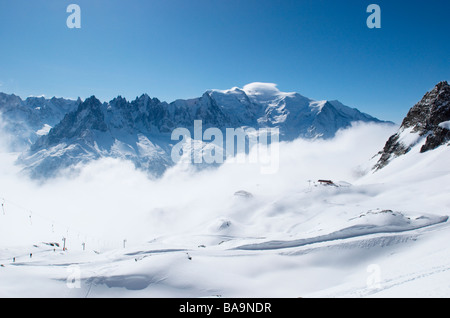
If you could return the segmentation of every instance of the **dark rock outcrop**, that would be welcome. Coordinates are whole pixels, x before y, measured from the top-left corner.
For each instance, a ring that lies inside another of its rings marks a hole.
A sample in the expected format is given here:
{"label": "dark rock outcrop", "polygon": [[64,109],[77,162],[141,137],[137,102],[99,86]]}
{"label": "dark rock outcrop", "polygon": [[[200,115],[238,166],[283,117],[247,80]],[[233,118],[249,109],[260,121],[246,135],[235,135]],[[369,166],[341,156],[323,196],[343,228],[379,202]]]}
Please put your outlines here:
{"label": "dark rock outcrop", "polygon": [[406,144],[400,140],[402,135],[407,131],[418,134],[421,137],[426,138],[425,142],[421,148],[420,152],[423,153],[435,149],[440,146],[444,145],[450,141],[450,130],[440,124],[450,120],[450,85],[445,81],[439,83],[429,92],[425,94],[421,101],[412,107],[404,119],[398,132],[389,138],[383,150],[379,153],[381,156],[374,168],[376,170],[383,168],[388,164],[391,159],[408,153],[415,144],[414,143]]}

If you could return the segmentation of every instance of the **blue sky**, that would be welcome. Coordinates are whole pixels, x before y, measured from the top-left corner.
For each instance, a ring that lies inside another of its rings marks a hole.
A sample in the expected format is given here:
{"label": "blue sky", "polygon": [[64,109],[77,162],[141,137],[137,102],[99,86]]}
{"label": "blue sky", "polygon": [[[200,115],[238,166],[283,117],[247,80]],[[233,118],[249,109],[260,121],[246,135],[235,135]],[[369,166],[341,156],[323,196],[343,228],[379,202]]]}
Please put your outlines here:
{"label": "blue sky", "polygon": [[[450,9],[449,0],[418,1],[386,0],[169,0],[0,0],[0,91],[26,97],[32,95],[56,96],[85,98],[94,95],[107,102],[119,94],[130,100],[143,93],[170,102],[176,99],[196,97],[209,89],[225,89],[253,82],[277,83],[280,90],[298,92],[313,99],[335,99],[382,119],[400,122],[410,108],[440,80],[450,80],[450,54],[448,13]],[[366,8],[372,2],[381,6],[382,29],[368,29]],[[67,7],[71,2],[81,6],[81,29],[70,29],[66,27]]]}

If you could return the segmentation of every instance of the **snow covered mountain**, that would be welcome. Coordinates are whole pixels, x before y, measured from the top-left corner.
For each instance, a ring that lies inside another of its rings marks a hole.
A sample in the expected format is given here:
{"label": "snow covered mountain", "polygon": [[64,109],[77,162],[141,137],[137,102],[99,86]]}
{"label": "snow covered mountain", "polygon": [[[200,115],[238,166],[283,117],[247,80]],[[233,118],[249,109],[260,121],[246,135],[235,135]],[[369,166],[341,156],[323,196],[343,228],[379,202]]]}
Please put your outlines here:
{"label": "snow covered mountain", "polygon": [[161,130],[164,130],[163,118],[159,117],[158,112],[163,110],[159,101],[155,99],[150,99],[146,94],[129,104],[125,99],[120,97],[116,98],[109,103],[102,103],[94,97],[90,97],[80,104],[76,110],[67,114],[60,123],[50,130],[49,134],[41,137],[31,146],[29,151],[20,156],[19,160],[34,177],[48,177],[56,173],[62,168],[72,167],[79,163],[84,163],[104,157],[120,158],[133,161],[138,168],[150,171],[157,175],[161,174],[170,163],[169,138],[165,135],[155,131],[155,124],[160,124]]}
{"label": "snow covered mountain", "polygon": [[228,113],[228,117],[240,119],[232,127],[246,126],[257,127],[276,127],[280,129],[281,140],[293,140],[299,137],[306,138],[333,138],[339,129],[346,128],[356,121],[371,122],[382,122],[376,118],[344,105],[338,101],[315,101],[296,93],[287,93],[279,91],[275,84],[265,83],[253,83],[247,85],[242,89],[236,87],[227,91],[214,90],[206,93],[217,105],[223,112]]}
{"label": "snow covered mountain", "polygon": [[420,154],[437,148],[445,144],[450,145],[450,85],[445,81],[439,83],[429,92],[425,94],[421,101],[411,108],[407,115],[404,119],[398,132],[389,138],[383,150],[379,153],[380,157],[374,168],[378,170],[386,166],[393,158],[401,156],[409,152],[414,146],[420,146]]}
{"label": "snow covered mountain", "polygon": [[[280,171],[268,177],[249,165],[225,164],[198,174],[177,170],[153,181],[132,166],[107,158],[87,164],[76,177],[51,180],[40,185],[16,175],[10,154],[2,154],[0,193],[0,297],[214,297],[235,298],[258,297],[448,297],[450,293],[450,225],[449,168],[450,153],[445,137],[435,150],[419,153],[435,130],[430,129],[415,143],[402,137],[404,144],[414,145],[406,154],[390,160],[384,168],[363,175],[359,166],[383,145],[397,127],[385,125],[356,125],[350,129],[337,133],[336,138],[314,142],[300,138],[280,145]],[[84,151],[86,157],[122,155],[130,158],[157,153],[157,141],[163,147],[172,126],[183,121],[183,103],[189,104],[189,111],[201,110],[203,116],[184,119],[187,125],[192,118],[208,118],[210,126],[218,123],[220,106],[214,111],[191,100],[166,104],[145,95],[132,103],[120,98],[103,104],[93,97],[85,101],[30,148],[38,164],[41,153],[43,162],[57,166],[62,158],[68,159]],[[449,129],[445,114],[432,109],[445,109],[445,83],[421,105],[430,110],[429,117],[424,110],[408,119],[418,129],[437,115],[434,127]],[[258,105],[266,110],[266,97],[247,88],[248,105],[247,114],[258,113]],[[233,91],[210,91],[223,99],[245,95]],[[145,113],[178,112],[178,121],[171,121],[170,115],[147,117]],[[247,122],[250,118],[237,114],[233,120]],[[281,127],[288,118],[278,118],[277,127]],[[271,124],[257,119],[255,127]]]}
{"label": "snow covered mountain", "polygon": [[76,109],[81,102],[80,100],[69,100],[55,97],[48,99],[41,97],[29,97],[24,100],[13,94],[9,95],[0,92],[0,115],[3,130],[9,138],[9,145],[13,151],[21,151],[25,150],[41,136],[47,134],[52,127],[59,123],[66,114]]}
{"label": "snow covered mountain", "polygon": [[356,121],[373,122],[382,121],[344,105],[337,101],[315,101],[296,93],[287,93],[279,91],[275,84],[263,83],[253,83],[240,88],[235,87],[229,90],[209,90],[200,97],[186,100],[178,100],[168,103],[143,95],[130,102],[120,96],[107,103],[101,103],[94,95],[78,105],[78,109],[66,114],[65,118],[45,135],[39,138],[19,160],[34,177],[46,177],[54,175],[62,168],[72,167],[79,163],[84,163],[103,157],[123,158],[132,161],[137,167],[148,171],[153,175],[160,176],[169,166],[173,165],[170,155],[174,142],[170,138],[171,132],[177,128],[187,128],[192,132],[195,120],[202,120],[204,130],[213,126],[223,131],[228,128],[252,127],[256,129],[263,128],[280,128],[280,141],[291,141],[297,138],[333,138],[339,129],[346,128]]}
{"label": "snow covered mountain", "polygon": [[[375,151],[380,148],[395,128],[386,129],[386,125],[359,125],[339,134],[333,139],[313,143],[302,139],[280,145],[282,166],[276,175],[262,176],[257,169],[228,164],[197,174],[185,171],[165,175],[157,180],[150,180],[130,165],[107,166],[114,160],[104,159],[86,166],[77,177],[52,180],[36,187],[35,182],[13,176],[8,165],[1,164],[0,203],[0,297],[75,297],[79,298],[130,297],[182,297],[263,298],[326,297],[448,297],[450,293],[450,224],[447,219],[450,214],[449,152],[446,146],[420,155],[420,161],[412,152],[395,160],[383,169],[363,177],[353,173],[356,164],[363,162]],[[324,177],[334,181],[334,186],[310,181]]]}

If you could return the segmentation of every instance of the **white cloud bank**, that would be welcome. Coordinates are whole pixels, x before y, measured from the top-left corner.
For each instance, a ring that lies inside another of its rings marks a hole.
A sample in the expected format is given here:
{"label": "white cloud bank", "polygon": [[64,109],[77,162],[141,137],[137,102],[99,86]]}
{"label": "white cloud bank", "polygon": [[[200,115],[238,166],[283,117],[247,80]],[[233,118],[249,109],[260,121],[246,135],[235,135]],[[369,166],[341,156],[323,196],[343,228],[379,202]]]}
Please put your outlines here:
{"label": "white cloud bank", "polygon": [[42,184],[31,181],[19,173],[19,167],[14,165],[15,155],[4,153],[0,154],[0,197],[8,200],[5,205],[8,214],[16,214],[15,225],[0,229],[0,241],[3,246],[31,243],[35,240],[42,240],[42,232],[46,233],[47,239],[61,241],[61,235],[71,236],[77,244],[84,240],[92,241],[100,247],[118,247],[125,238],[131,243],[138,243],[171,233],[176,234],[193,229],[230,214],[233,195],[236,191],[245,190],[257,195],[267,202],[288,192],[302,189],[308,185],[308,180],[327,179],[353,181],[360,175],[357,166],[368,161],[382,146],[394,128],[382,125],[358,125],[350,129],[339,132],[334,140],[314,141],[301,140],[280,144],[280,169],[276,174],[263,175],[256,164],[239,164],[226,162],[220,168],[198,172],[180,167],[171,168],[162,179],[153,181],[140,171],[136,170],[131,163],[113,159],[103,159],[84,166],[76,177],[61,177]]}
{"label": "white cloud bank", "polygon": [[[0,295],[10,296],[119,297],[209,297],[220,294],[226,297],[368,297],[449,296],[448,222],[404,233],[409,229],[436,223],[448,214],[450,206],[448,175],[449,147],[442,147],[426,154],[419,154],[420,144],[405,156],[395,160],[380,172],[360,178],[369,161],[383,146],[396,127],[372,124],[355,126],[339,133],[333,140],[297,141],[280,144],[280,168],[275,175],[262,175],[257,165],[226,163],[219,168],[200,172],[181,166],[170,169],[164,177],[155,181],[150,180],[130,163],[111,159],[100,160],[83,167],[77,177],[63,176],[40,185],[18,174],[18,167],[13,165],[14,155],[0,154],[0,195],[7,198],[5,215],[0,214],[0,257],[4,264]],[[81,289],[67,289],[67,264],[80,264],[82,276]],[[342,180],[354,184],[346,187],[309,187],[309,181],[318,179]],[[53,252],[40,242],[60,242],[63,236],[68,239],[69,253]],[[373,263],[381,274],[380,289],[372,289],[367,283]],[[239,189],[253,193],[251,198],[233,196]],[[288,247],[277,250],[264,250],[278,245]],[[104,253],[93,253],[92,249],[102,252],[109,248],[115,249]],[[11,265],[12,256],[18,257],[18,263]],[[27,256],[31,249],[35,253],[32,260]],[[123,239],[127,239],[127,249],[122,249]],[[86,252],[81,250],[81,242],[86,242]]]}

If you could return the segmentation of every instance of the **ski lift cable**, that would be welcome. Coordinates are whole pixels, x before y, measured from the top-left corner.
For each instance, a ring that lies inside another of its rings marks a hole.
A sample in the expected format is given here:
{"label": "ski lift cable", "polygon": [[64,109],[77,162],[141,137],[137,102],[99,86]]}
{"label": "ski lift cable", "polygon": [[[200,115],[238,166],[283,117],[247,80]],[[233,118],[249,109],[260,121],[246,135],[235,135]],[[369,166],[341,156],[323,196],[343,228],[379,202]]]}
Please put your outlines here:
{"label": "ski lift cable", "polygon": [[55,227],[62,228],[66,228],[66,234],[70,233],[78,233],[78,235],[82,235],[93,240],[97,240],[106,243],[113,243],[105,239],[85,233],[84,232],[62,223],[56,222],[54,220],[35,212],[35,211],[26,208],[17,203],[7,199],[3,197],[0,197],[2,208],[3,213],[5,216],[5,206],[13,206],[23,213],[27,215],[31,225],[32,225],[32,219],[37,217],[44,220],[50,224],[53,234]]}

